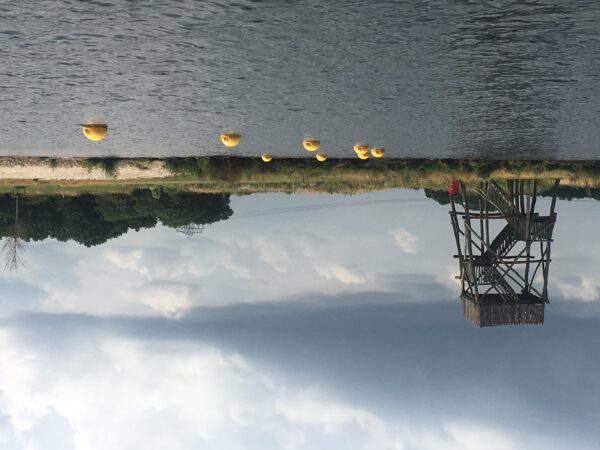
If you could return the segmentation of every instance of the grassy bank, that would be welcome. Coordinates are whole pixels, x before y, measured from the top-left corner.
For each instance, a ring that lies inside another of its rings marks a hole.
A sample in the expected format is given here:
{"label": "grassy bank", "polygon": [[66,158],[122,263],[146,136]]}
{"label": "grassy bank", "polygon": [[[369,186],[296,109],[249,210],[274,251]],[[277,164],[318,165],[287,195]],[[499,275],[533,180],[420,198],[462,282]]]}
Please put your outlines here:
{"label": "grassy bank", "polygon": [[241,193],[264,192],[289,192],[293,191],[351,193],[396,188],[417,188],[444,189],[452,176],[468,184],[491,178],[498,179],[521,178],[552,179],[559,178],[564,185],[595,188],[600,186],[600,161],[510,161],[403,159],[388,158],[364,160],[354,159],[330,159],[323,163],[311,158],[280,158],[266,164],[255,158],[236,157],[169,158],[165,159],[73,158],[32,158],[0,157],[0,192],[9,192],[17,185],[26,186],[28,193],[63,194],[86,192],[127,192],[140,187],[162,186],[168,189],[201,192],[222,192]]}

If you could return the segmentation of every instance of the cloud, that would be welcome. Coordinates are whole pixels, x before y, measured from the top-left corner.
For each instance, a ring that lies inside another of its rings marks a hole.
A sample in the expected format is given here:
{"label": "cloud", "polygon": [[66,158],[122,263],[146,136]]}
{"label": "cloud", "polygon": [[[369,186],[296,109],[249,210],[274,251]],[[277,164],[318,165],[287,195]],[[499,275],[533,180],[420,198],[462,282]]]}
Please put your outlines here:
{"label": "cloud", "polygon": [[[109,248],[104,251],[104,256],[108,262],[121,269],[133,270],[137,270],[144,255],[143,251],[140,249],[132,249],[128,250]],[[141,273],[147,273],[147,270],[142,270]]]}
{"label": "cloud", "polygon": [[369,278],[364,274],[357,271],[354,271],[342,265],[335,263],[323,263],[315,265],[315,269],[321,276],[327,280],[336,280],[345,285],[354,284],[363,284],[367,282]]}
{"label": "cloud", "polygon": [[[439,234],[439,220],[426,221],[390,210],[389,205],[372,214],[303,215],[301,220],[248,222],[242,227],[207,228],[202,236],[189,240],[163,227],[127,235],[93,249],[51,241],[30,245],[28,272],[3,278],[4,331],[0,340],[0,437],[0,447],[30,449],[52,440],[61,449],[147,448],[282,449],[328,448],[379,449],[427,449],[512,448],[517,441],[520,448],[594,447],[599,406],[593,377],[599,368],[592,355],[598,334],[591,303],[566,302],[579,321],[571,322],[559,316],[555,302],[547,308],[544,328],[476,329],[461,318],[457,287],[449,275],[456,272],[450,228]],[[551,270],[557,291],[590,302],[598,297],[598,283],[579,266],[596,268],[597,255],[566,261],[557,242]],[[15,311],[51,312],[16,320]],[[428,212],[447,218],[446,210],[433,205]],[[523,428],[540,430],[535,437],[519,434]],[[543,380],[527,377],[526,373],[545,373]],[[88,314],[84,316],[62,316],[64,311]],[[310,196],[299,196],[297,201],[315,202]],[[401,226],[388,233],[390,222]],[[396,246],[409,255],[399,258]],[[572,248],[574,253],[596,249]]]}
{"label": "cloud", "polygon": [[[403,223],[402,229],[415,229],[416,218],[403,209],[395,210],[388,204],[368,205],[369,214],[357,214],[358,208],[302,210],[302,214],[283,214],[275,220],[271,217],[246,218],[243,222],[228,221],[206,228],[203,234],[189,238],[162,226],[138,232],[132,231],[101,246],[86,248],[72,242],[62,243],[51,240],[33,244],[29,248],[27,269],[3,284],[3,297],[19,296],[20,286],[28,285],[40,293],[34,300],[11,302],[11,310],[84,313],[99,315],[169,315],[178,317],[194,307],[248,303],[272,302],[318,292],[328,296],[343,292],[365,292],[386,289],[379,281],[383,275],[435,273],[443,265],[423,251],[423,261],[412,258],[398,258],[397,248],[384,239],[391,223]],[[284,205],[289,208],[290,202],[303,208],[332,202],[330,196],[267,194],[269,195],[232,197],[236,210],[252,211]],[[342,201],[350,205],[371,200],[398,198],[399,190],[359,196]],[[404,240],[404,251],[416,251],[417,238]],[[422,198],[422,193],[409,191],[401,194],[410,198]],[[445,246],[436,241],[435,252]],[[10,310],[5,308],[0,314],[5,314]]]}
{"label": "cloud", "polygon": [[16,437],[12,426],[10,422],[10,416],[6,415],[0,415],[0,449],[5,450],[11,450],[17,448]]}
{"label": "cloud", "polygon": [[600,280],[597,276],[579,275],[575,275],[569,276],[558,277],[555,281],[551,282],[564,298],[580,300],[586,302],[590,302],[598,300],[600,297]]}
{"label": "cloud", "polygon": [[409,231],[405,229],[401,228],[389,231],[389,233],[394,239],[396,246],[404,252],[411,254],[416,254],[418,250],[418,237]]}
{"label": "cloud", "polygon": [[[7,436],[25,450],[28,437],[41,435],[43,427],[58,428],[63,439],[67,433],[77,449],[190,448],[338,449],[378,450],[401,449],[460,449],[563,448],[567,442],[578,448],[592,448],[597,439],[598,399],[594,388],[598,362],[588,356],[593,353],[599,329],[593,320],[558,317],[548,327],[479,330],[461,319],[459,304],[375,304],[366,297],[362,303],[339,301],[292,305],[288,303],[199,309],[177,320],[162,318],[97,318],[41,314],[17,317],[3,324],[11,326],[0,333],[0,416],[10,417]],[[538,370],[546,375],[542,378],[520,377],[517,384],[511,375]]]}
{"label": "cloud", "polygon": [[[234,415],[228,408],[230,398],[244,381],[244,365],[236,355],[228,356],[212,350],[199,348],[192,352],[182,352],[181,348],[156,350],[130,341],[103,338],[87,350],[103,354],[103,364],[87,364],[85,373],[72,373],[39,353],[30,358],[15,358],[5,341],[0,349],[3,361],[8,355],[11,365],[3,368],[3,376],[0,380],[0,404],[5,415],[9,416],[20,449],[31,448],[26,444],[29,438],[55,411],[73,425],[71,438],[78,449],[139,448],[190,448],[219,431],[219,424],[228,422]],[[66,358],[74,362],[82,356],[77,351]],[[11,348],[20,348],[14,341],[9,344]],[[63,449],[58,442],[52,448]]]}
{"label": "cloud", "polygon": [[[54,448],[68,450],[75,450],[75,446],[73,440],[74,429],[69,421],[66,417],[60,415],[53,407],[49,407],[44,414],[33,427],[26,432],[20,435],[23,447],[28,450],[46,450],[50,444]],[[16,441],[11,448],[17,448]]]}
{"label": "cloud", "polygon": [[[202,446],[216,449],[245,448],[252,443],[266,449],[350,448],[368,450],[402,449],[413,443],[426,442],[426,436],[440,434],[439,425],[434,423],[412,429],[406,424],[337,398],[315,386],[294,386],[236,353],[230,353],[202,345],[156,343],[150,346],[141,341],[105,336],[54,361],[53,355],[31,354],[26,358],[14,357],[24,347],[5,333],[0,350],[0,357],[9,361],[0,380],[0,407],[4,415],[5,442],[14,444],[12,449],[67,449],[90,450],[151,448],[187,449]],[[63,370],[61,360],[75,362],[89,352],[102,354],[101,362],[88,362],[84,373]],[[443,445],[439,439],[435,448],[469,448]]]}
{"label": "cloud", "polygon": [[[141,342],[103,337],[86,350],[103,354],[102,363],[87,364],[84,374],[62,369],[59,361],[54,362],[49,355],[33,354],[25,358],[16,356],[23,347],[5,334],[0,350],[1,359],[7,362],[0,380],[0,407],[4,415],[5,443],[14,442],[16,449],[67,449],[90,450],[151,448],[189,449],[201,445],[217,449],[242,448],[254,441],[263,448],[314,448],[322,434],[340,444],[348,426],[369,442],[379,442],[386,427],[380,419],[356,407],[340,404],[324,395],[317,397],[302,393],[260,370],[238,354],[226,353],[206,346],[156,345],[148,346]],[[73,362],[86,353],[78,350],[65,358]],[[45,442],[44,448],[37,444],[50,435],[56,438]],[[365,450],[385,447],[359,446]]]}
{"label": "cloud", "polygon": [[170,317],[181,317],[182,314],[191,307],[191,303],[188,289],[184,286],[161,285],[149,285],[151,286],[141,288],[133,292],[128,291],[125,296],[127,300],[133,303],[137,302],[150,307],[153,310],[163,315]]}
{"label": "cloud", "polygon": [[252,239],[252,246],[258,253],[261,259],[267,263],[278,272],[286,272],[290,269],[291,260],[289,255],[284,246],[273,241],[266,236],[260,236]]}
{"label": "cloud", "polygon": [[483,449],[496,450],[510,450],[523,448],[514,439],[506,433],[492,427],[480,424],[469,422],[449,422],[443,426],[443,430],[451,437],[455,444],[454,448],[468,450],[479,450]]}

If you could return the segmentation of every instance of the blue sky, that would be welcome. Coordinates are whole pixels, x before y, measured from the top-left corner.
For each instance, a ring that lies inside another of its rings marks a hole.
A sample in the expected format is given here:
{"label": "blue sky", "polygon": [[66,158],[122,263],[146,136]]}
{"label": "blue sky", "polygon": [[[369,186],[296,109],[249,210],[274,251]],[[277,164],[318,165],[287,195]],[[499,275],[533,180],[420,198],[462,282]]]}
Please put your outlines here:
{"label": "blue sky", "polygon": [[[130,233],[91,250],[73,243],[46,242],[27,245],[27,268],[16,274],[2,273],[0,344],[0,449],[268,448],[279,449],[452,449],[593,448],[600,436],[600,397],[595,379],[598,372],[599,316],[598,248],[593,239],[600,209],[590,201],[559,202],[550,282],[551,298],[544,327],[503,327],[479,330],[461,317],[450,224],[446,208],[424,198],[423,192],[398,190],[357,196],[287,195],[268,194],[232,198],[233,219],[208,227],[203,234],[190,239],[163,227]],[[272,209],[293,208],[273,216]]]}

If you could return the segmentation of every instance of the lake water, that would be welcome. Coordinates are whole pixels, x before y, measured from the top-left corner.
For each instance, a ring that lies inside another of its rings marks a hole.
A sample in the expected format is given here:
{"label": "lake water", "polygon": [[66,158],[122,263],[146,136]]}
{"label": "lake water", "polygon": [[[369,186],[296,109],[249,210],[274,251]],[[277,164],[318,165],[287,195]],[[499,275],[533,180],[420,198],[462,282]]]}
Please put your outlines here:
{"label": "lake water", "polygon": [[[0,6],[0,152],[6,155],[87,155],[154,156],[232,154],[217,141],[222,129],[236,129],[244,136],[235,154],[305,155],[299,144],[305,135],[320,137],[323,151],[335,156],[352,156],[351,145],[358,140],[385,147],[391,156],[595,159],[599,157],[600,126],[600,4],[595,1],[461,2],[367,1],[249,1],[129,1],[18,1],[6,0]],[[111,131],[101,144],[84,141],[77,124],[87,120],[108,122]]]}

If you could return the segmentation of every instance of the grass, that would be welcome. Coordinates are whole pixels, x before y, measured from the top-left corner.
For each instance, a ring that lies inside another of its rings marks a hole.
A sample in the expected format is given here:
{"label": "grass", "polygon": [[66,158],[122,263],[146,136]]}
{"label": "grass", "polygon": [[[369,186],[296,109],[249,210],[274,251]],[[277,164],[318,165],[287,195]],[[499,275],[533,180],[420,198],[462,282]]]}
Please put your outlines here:
{"label": "grass", "polygon": [[211,183],[229,187],[251,183],[281,183],[300,182],[310,185],[317,183],[331,183],[359,187],[367,185],[375,188],[398,187],[407,187],[411,188],[445,186],[450,177],[461,178],[465,183],[476,182],[490,178],[560,178],[573,184],[600,186],[600,162],[518,161],[446,160],[410,159],[389,159],[362,161],[357,159],[331,159],[324,163],[320,163],[312,159],[300,158],[280,158],[266,165],[254,158],[239,158],[207,157],[205,158],[172,158],[165,160],[164,165],[174,176],[182,176],[191,178],[203,183]]}
{"label": "grass", "polygon": [[[0,165],[11,166],[45,164],[53,167],[84,167],[89,170],[100,168],[111,180],[77,180],[71,181],[19,180],[19,184],[26,185],[29,193],[125,192],[137,187],[157,187],[200,192],[230,192],[235,193],[304,191],[319,192],[353,193],[394,188],[416,188],[445,189],[451,176],[461,180],[468,185],[477,183],[488,178],[505,179],[512,178],[561,179],[563,184],[582,187],[600,187],[600,161],[514,161],[401,159],[387,158],[366,160],[332,158],[322,163],[310,158],[277,158],[267,165],[257,158],[235,157],[168,158],[164,159],[72,158],[8,158],[0,158]],[[171,176],[152,179],[119,179],[119,167],[126,164],[142,170],[161,163]],[[0,191],[10,191],[15,184],[16,180],[0,180]]]}
{"label": "grass", "polygon": [[100,168],[107,177],[115,179],[118,177],[118,164],[120,160],[119,158],[109,157],[103,158],[88,158],[83,161],[84,167],[90,171],[96,168]]}

